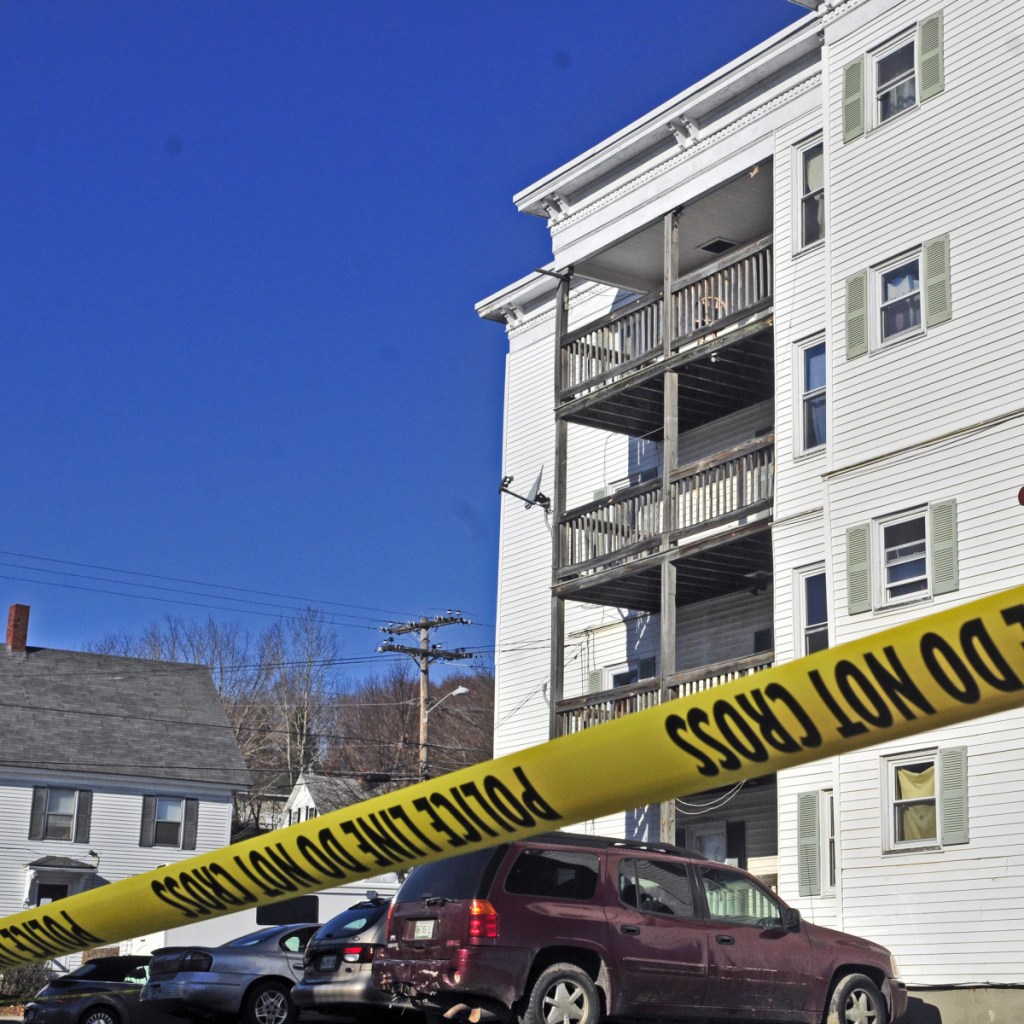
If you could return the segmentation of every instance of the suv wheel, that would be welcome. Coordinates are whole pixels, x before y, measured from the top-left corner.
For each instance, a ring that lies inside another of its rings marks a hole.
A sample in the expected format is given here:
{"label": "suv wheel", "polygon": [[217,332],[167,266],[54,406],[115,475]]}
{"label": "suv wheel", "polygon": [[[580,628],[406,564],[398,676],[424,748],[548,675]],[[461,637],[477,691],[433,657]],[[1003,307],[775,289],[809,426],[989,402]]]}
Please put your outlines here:
{"label": "suv wheel", "polygon": [[525,1012],[522,1018],[523,1024],[597,1024],[601,1013],[600,999],[594,982],[584,970],[574,964],[561,963],[548,966],[536,979],[530,991]]}
{"label": "suv wheel", "polygon": [[888,1016],[884,1000],[876,984],[867,976],[860,974],[852,974],[841,978],[834,989],[826,1019],[826,1024],[886,1024]]}

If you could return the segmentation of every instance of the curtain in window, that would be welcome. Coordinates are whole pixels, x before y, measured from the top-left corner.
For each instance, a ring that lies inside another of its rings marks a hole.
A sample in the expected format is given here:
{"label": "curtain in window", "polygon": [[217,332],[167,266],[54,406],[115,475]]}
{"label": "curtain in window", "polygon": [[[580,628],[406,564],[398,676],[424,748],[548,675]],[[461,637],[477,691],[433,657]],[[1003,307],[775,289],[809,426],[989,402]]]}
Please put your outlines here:
{"label": "curtain in window", "polygon": [[[935,795],[935,765],[896,767],[897,798],[901,803],[897,808],[898,841],[905,841],[933,839],[937,837]],[[915,801],[908,804],[902,801]]]}

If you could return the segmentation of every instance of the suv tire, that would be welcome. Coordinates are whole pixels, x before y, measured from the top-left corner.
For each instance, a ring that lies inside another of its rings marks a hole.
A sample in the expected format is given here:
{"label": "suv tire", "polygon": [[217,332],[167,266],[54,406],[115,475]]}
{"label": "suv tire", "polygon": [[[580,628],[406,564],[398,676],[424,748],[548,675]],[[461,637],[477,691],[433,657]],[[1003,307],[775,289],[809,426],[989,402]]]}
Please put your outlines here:
{"label": "suv tire", "polygon": [[885,1002],[876,984],[868,977],[862,974],[851,974],[841,978],[833,991],[825,1024],[887,1024],[888,1016]]}
{"label": "suv tire", "polygon": [[568,963],[556,963],[544,969],[535,980],[528,995],[525,1011],[521,1019],[523,1024],[597,1024],[601,1014],[601,1000],[594,982],[588,973],[577,965]]}

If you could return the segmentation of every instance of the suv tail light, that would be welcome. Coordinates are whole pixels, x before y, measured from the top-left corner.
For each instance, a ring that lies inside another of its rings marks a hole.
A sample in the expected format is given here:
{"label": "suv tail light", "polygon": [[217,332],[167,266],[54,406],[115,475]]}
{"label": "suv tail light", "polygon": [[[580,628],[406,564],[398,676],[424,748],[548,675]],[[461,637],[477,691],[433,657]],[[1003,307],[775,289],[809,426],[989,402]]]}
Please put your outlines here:
{"label": "suv tail light", "polygon": [[488,901],[480,899],[473,899],[469,906],[469,940],[480,939],[492,939],[497,938],[499,933],[498,924],[498,915],[494,908]]}

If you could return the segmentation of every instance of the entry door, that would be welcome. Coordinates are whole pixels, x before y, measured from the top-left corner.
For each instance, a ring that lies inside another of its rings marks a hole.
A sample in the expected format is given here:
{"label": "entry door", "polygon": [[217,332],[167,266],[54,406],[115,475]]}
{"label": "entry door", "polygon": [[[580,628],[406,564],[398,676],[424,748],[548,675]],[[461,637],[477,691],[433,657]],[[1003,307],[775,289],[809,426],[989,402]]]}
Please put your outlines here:
{"label": "entry door", "polygon": [[751,1019],[799,1020],[809,994],[816,986],[814,977],[809,972],[812,959],[805,931],[785,931],[782,922],[782,908],[771,892],[745,875],[720,865],[696,865],[708,912],[709,974],[706,1002],[710,1017],[716,1011],[745,1015]]}
{"label": "entry door", "polygon": [[623,857],[618,861],[617,872],[618,902],[608,913],[612,944],[622,993],[629,1005],[616,1007],[616,1012],[626,1015],[639,1011],[658,1016],[684,1016],[687,1009],[702,1007],[707,979],[707,942],[704,927],[699,920],[690,877],[685,864],[652,856],[648,858]]}

